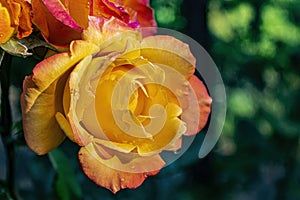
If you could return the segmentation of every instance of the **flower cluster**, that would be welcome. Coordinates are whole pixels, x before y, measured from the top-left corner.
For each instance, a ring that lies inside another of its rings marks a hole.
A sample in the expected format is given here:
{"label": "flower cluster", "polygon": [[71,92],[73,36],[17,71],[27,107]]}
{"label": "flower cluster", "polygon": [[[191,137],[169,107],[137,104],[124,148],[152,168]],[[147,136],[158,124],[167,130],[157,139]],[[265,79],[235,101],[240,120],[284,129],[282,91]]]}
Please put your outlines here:
{"label": "flower cluster", "polygon": [[45,154],[59,146],[66,137],[81,147],[78,155],[79,161],[85,174],[98,185],[108,188],[114,193],[124,188],[136,188],[149,176],[157,174],[166,164],[160,154],[164,151],[175,151],[181,148],[183,136],[196,135],[205,125],[210,113],[211,99],[203,83],[194,75],[196,60],[190,51],[189,46],[173,37],[164,35],[154,35],[156,24],[148,0],[71,0],[65,1],[61,0],[1,1],[0,13],[4,29],[1,29],[2,43],[8,41],[16,33],[19,38],[28,36],[32,31],[31,21],[42,35],[46,42],[57,48],[60,52],[48,57],[36,65],[32,75],[25,77],[21,101],[24,135],[28,146],[39,155]]}

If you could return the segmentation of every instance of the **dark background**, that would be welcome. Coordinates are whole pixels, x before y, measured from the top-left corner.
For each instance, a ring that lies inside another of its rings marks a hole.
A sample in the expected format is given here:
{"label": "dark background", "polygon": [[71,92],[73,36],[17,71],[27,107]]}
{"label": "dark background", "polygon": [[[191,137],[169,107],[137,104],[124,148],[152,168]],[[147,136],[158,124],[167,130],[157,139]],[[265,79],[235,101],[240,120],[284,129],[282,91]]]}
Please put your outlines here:
{"label": "dark background", "polygon": [[[93,199],[182,199],[186,200],[211,199],[233,199],[240,200],[265,199],[300,199],[300,148],[299,144],[300,122],[300,105],[299,101],[300,95],[300,0],[267,0],[263,1],[255,0],[250,1],[242,0],[152,0],[151,4],[154,8],[159,26],[177,30],[191,37],[198,42],[207,50],[218,67],[226,87],[227,99],[227,116],[222,134],[217,144],[211,152],[203,159],[198,159],[198,151],[206,130],[198,134],[193,144],[183,156],[171,165],[163,168],[159,174],[146,180],[141,187],[134,190],[130,189],[123,190],[114,195],[106,189],[96,186],[83,175],[77,161],[78,146],[66,140],[57,151],[45,156],[37,156],[33,153],[21,142],[16,146],[16,156],[15,181],[20,199],[74,199],[81,197],[86,200]],[[24,75],[31,73],[31,68],[37,60],[31,59],[14,58],[11,78],[12,84],[11,91],[11,105],[13,109],[14,129],[15,136],[22,138],[18,97],[21,91],[21,85]],[[2,144],[0,144],[0,179],[4,179],[6,170]],[[5,199],[5,190],[1,187],[0,198]],[[52,167],[55,162],[59,163],[57,167]]]}

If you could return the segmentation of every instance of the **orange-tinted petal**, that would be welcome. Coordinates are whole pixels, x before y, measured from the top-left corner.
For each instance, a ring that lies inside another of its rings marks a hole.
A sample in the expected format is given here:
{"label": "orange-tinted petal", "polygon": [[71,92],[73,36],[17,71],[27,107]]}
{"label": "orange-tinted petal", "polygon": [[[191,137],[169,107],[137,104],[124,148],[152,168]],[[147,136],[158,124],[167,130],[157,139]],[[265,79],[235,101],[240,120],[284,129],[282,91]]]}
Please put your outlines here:
{"label": "orange-tinted petal", "polygon": [[115,170],[125,172],[137,174],[136,173],[152,172],[159,171],[165,164],[162,158],[157,154],[152,156],[142,157],[133,151],[129,152],[120,152],[117,150],[113,150],[97,142],[93,142],[84,147],[97,159],[106,166]]}
{"label": "orange-tinted petal", "polygon": [[[129,23],[130,21],[130,17],[128,13],[122,8],[114,4],[113,1],[103,0],[94,0],[93,3],[93,7],[91,11],[91,15],[94,16],[101,16],[106,18],[115,17],[121,20],[126,23]],[[122,6],[121,4],[120,6]]]}
{"label": "orange-tinted petal", "polygon": [[140,23],[141,27],[154,27],[156,26],[156,22],[154,18],[153,9],[149,7],[149,1],[147,0],[121,0],[122,3],[120,4],[130,8],[137,12],[137,21]]}
{"label": "orange-tinted petal", "polygon": [[64,84],[65,78],[61,79],[60,81],[56,80],[43,91],[42,92],[38,91],[38,87],[37,86],[32,79],[32,76],[26,76],[23,85],[23,93],[21,97],[21,102],[23,118],[23,127],[25,139],[28,146],[36,153],[41,155],[46,153],[57,147],[63,140],[65,136],[56,121],[55,116],[56,112],[61,112],[63,108],[59,104],[60,100],[62,97],[62,91],[59,84]]}
{"label": "orange-tinted petal", "polygon": [[[25,1],[22,0],[6,1],[1,0],[0,3],[1,1],[2,6],[6,8],[8,10],[10,18],[10,26],[15,29],[15,32],[17,32],[17,36],[20,38],[26,37],[30,35],[31,34],[33,30],[31,22],[31,7],[29,3]],[[1,20],[3,19],[2,17]]]}
{"label": "orange-tinted petal", "polygon": [[86,29],[88,25],[88,16],[90,13],[90,4],[91,0],[67,0],[65,6],[67,7],[68,11],[72,17],[78,24],[78,25],[84,29]]}
{"label": "orange-tinted petal", "polygon": [[[133,173],[127,172],[126,168],[131,168],[134,166],[140,168],[139,171],[144,167],[148,168],[148,165],[157,165],[161,169],[165,163],[158,155],[148,158],[141,158],[137,159],[125,164],[121,163],[117,157],[113,157],[107,160],[101,158],[99,154],[95,150],[87,149],[86,147],[82,147],[79,152],[79,160],[81,164],[82,168],[84,172],[91,180],[97,184],[110,190],[115,193],[121,189],[128,188],[136,188],[141,185],[146,178],[153,175],[157,174],[160,170],[152,171],[145,171],[142,173]],[[117,170],[109,166],[119,165],[124,167],[124,171]]]}
{"label": "orange-tinted petal", "polygon": [[23,86],[23,93],[21,97],[21,102],[23,118],[23,125],[25,138],[28,145],[32,150],[39,154],[44,154],[56,147],[61,143],[65,136],[56,120],[55,116],[57,112],[63,113],[63,98],[64,86],[68,77],[68,70],[74,66],[79,61],[86,56],[94,53],[98,51],[98,47],[94,46],[93,44],[81,41],[75,41],[71,46],[71,53],[65,53],[57,54],[43,61],[36,66],[33,71],[33,75],[25,78]]}
{"label": "orange-tinted petal", "polygon": [[0,33],[0,44],[3,43],[5,43],[12,35],[14,31],[14,28],[11,27],[11,22],[8,10],[5,7],[4,8],[0,2],[0,28],[1,26]]}
{"label": "orange-tinted petal", "polygon": [[20,1],[19,2],[21,5],[21,13],[19,17],[19,21],[18,32],[17,34],[18,38],[23,38],[29,36],[32,32],[33,30],[31,20],[31,7],[29,3],[28,2]]}
{"label": "orange-tinted petal", "polygon": [[49,29],[47,21],[54,20],[54,17],[50,17],[52,16],[48,14],[50,13],[46,13],[47,11],[47,10],[43,4],[42,4],[41,0],[31,0],[32,7],[33,11],[33,23],[35,24],[45,37],[49,37]]}
{"label": "orange-tinted petal", "polygon": [[40,0],[32,0],[33,18],[33,22],[39,29],[42,33],[45,39],[51,44],[60,47],[68,47],[71,41],[82,38],[81,37],[81,30],[78,30],[68,26],[63,23],[54,17]]}
{"label": "orange-tinted petal", "polygon": [[81,31],[82,29],[72,17],[68,12],[62,3],[58,0],[42,0],[42,1],[44,5],[51,14],[53,16],[59,21],[65,25],[71,28]]}
{"label": "orange-tinted petal", "polygon": [[[193,116],[192,112],[187,116],[186,116],[184,120],[187,124],[187,131],[184,135],[190,136],[198,133],[206,124],[211,110],[211,106],[212,100],[210,96],[209,96],[205,86],[204,85],[194,74],[189,80],[189,82],[196,95],[198,100],[199,110],[200,111],[199,122],[195,122],[195,121],[194,115],[198,114],[196,112]],[[198,124],[197,131],[194,130],[196,129],[191,128],[194,124]],[[191,97],[190,93],[187,99],[191,98]],[[186,110],[182,111],[185,112],[185,111]]]}
{"label": "orange-tinted petal", "polygon": [[11,21],[11,26],[15,28],[16,27],[19,25],[19,17],[21,13],[21,8],[22,10],[20,3],[19,3],[15,1],[6,1],[2,0],[0,1],[2,5],[2,6],[6,7],[8,9]]}

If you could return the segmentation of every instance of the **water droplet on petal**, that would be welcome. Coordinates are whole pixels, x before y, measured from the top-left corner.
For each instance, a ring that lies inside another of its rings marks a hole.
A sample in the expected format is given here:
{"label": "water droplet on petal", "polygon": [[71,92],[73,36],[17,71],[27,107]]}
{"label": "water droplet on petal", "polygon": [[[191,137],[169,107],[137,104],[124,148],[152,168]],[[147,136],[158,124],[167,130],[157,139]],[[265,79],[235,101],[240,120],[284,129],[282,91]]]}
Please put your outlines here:
{"label": "water droplet on petal", "polygon": [[121,178],[121,181],[124,182],[126,180],[123,178]]}
{"label": "water droplet on petal", "polygon": [[73,95],[76,96],[80,95],[79,94],[78,90],[76,89],[73,90]]}
{"label": "water droplet on petal", "polygon": [[188,81],[184,81],[183,85],[186,87],[189,86],[189,82]]}
{"label": "water droplet on petal", "polygon": [[178,96],[182,96],[183,93],[182,90],[178,89],[176,89],[176,93]]}
{"label": "water droplet on petal", "polygon": [[121,6],[117,6],[118,9],[123,11],[125,9]]}
{"label": "water droplet on petal", "polygon": [[177,155],[181,153],[181,149],[179,149],[173,152],[176,156]]}

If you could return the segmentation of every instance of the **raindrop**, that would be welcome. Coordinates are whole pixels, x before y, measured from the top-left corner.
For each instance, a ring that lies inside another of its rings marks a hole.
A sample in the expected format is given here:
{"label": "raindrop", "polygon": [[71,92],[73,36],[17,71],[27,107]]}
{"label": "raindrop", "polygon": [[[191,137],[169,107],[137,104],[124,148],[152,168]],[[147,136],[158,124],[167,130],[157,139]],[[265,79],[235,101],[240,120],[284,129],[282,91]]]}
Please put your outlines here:
{"label": "raindrop", "polygon": [[179,149],[173,152],[176,156],[177,155],[181,153],[181,149]]}
{"label": "raindrop", "polygon": [[118,6],[117,8],[122,11],[125,9],[121,6]]}
{"label": "raindrop", "polygon": [[86,7],[88,10],[90,7],[90,2],[88,0]]}
{"label": "raindrop", "polygon": [[131,169],[135,169],[135,166],[133,165],[132,164]]}
{"label": "raindrop", "polygon": [[183,84],[186,88],[187,87],[189,86],[189,82],[188,81],[184,81]]}
{"label": "raindrop", "polygon": [[187,96],[189,95],[189,92],[183,92],[184,95]]}
{"label": "raindrop", "polygon": [[176,89],[176,93],[178,96],[182,96],[183,93],[181,89]]}
{"label": "raindrop", "polygon": [[77,89],[74,89],[73,92],[74,97],[75,96],[79,96],[79,93]]}

